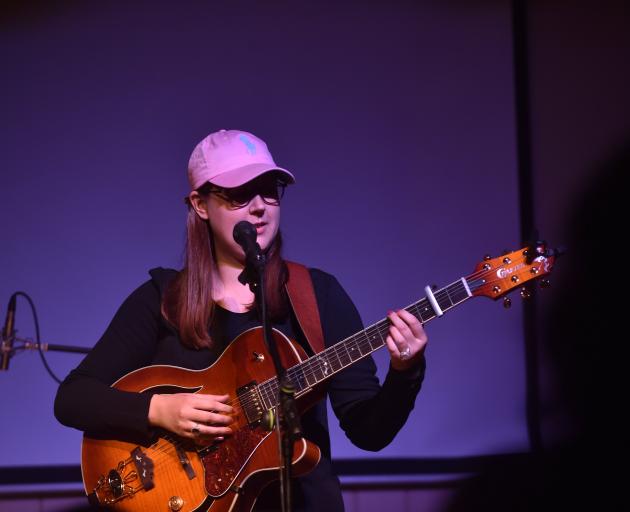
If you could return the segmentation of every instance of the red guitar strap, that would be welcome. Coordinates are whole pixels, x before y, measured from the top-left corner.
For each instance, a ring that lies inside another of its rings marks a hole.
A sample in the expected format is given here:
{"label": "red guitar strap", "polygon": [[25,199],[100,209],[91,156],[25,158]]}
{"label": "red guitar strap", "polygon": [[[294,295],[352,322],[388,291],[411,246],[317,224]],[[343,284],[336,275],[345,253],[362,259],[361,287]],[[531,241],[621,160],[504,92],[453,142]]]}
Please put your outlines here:
{"label": "red guitar strap", "polygon": [[308,269],[304,266],[294,262],[286,261],[289,272],[289,277],[286,284],[286,288],[290,302],[299,324],[308,342],[314,353],[319,353],[325,349],[324,339],[318,307],[311,277]]}

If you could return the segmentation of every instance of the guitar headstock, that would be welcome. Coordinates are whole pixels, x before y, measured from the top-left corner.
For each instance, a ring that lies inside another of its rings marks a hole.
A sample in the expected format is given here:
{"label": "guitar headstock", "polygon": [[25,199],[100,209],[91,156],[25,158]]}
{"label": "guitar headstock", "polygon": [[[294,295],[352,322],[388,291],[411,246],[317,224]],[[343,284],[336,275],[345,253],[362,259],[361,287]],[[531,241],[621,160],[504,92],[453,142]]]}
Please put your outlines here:
{"label": "guitar headstock", "polygon": [[[552,270],[556,257],[561,253],[557,250],[547,249],[543,242],[539,242],[533,245],[524,247],[520,249],[495,258],[486,257],[475,267],[475,272],[466,278],[471,292],[475,296],[485,296],[495,300],[507,294],[517,288],[521,288],[521,294],[525,299],[530,293],[524,285],[531,281],[545,278]],[[509,306],[509,299],[506,299],[506,306]],[[543,284],[547,282],[543,279]]]}

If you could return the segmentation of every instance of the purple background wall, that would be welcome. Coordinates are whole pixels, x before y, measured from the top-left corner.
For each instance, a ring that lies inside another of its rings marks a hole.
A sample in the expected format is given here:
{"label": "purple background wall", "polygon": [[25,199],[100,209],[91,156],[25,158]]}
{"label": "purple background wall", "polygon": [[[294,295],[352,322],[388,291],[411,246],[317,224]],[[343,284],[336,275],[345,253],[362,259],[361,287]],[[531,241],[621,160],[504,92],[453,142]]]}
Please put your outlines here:
{"label": "purple background wall", "polygon": [[[353,297],[366,325],[421,297],[426,283],[444,285],[470,272],[483,255],[519,245],[510,5],[507,1],[486,2],[470,8],[460,2],[321,3],[280,1],[271,3],[233,2],[229,6],[203,2],[87,5],[76,3],[40,6],[37,15],[18,10],[2,30],[4,121],[2,125],[2,230],[0,298],[4,302],[15,289],[29,292],[37,306],[45,342],[93,346],[122,299],[145,278],[148,267],[179,266],[183,239],[185,167],[191,149],[207,133],[224,127],[250,130],[267,140],[278,162],[295,172],[299,183],[289,190],[282,212],[287,257],[333,272]],[[524,413],[525,382],[520,308],[504,312],[500,305],[477,299],[429,326],[428,377],[411,419],[392,445],[378,455],[390,457],[455,456],[520,451],[528,448]],[[80,434],[57,424],[51,412],[55,388],[34,352],[14,357],[9,372],[0,375],[3,408],[1,465],[74,464],[79,460]],[[332,421],[333,452],[336,457],[375,456],[354,449]],[[47,358],[60,377],[77,364],[80,356],[50,353]],[[20,300],[17,321],[20,336],[34,336],[27,304]],[[382,373],[388,364],[384,353],[377,356]]]}

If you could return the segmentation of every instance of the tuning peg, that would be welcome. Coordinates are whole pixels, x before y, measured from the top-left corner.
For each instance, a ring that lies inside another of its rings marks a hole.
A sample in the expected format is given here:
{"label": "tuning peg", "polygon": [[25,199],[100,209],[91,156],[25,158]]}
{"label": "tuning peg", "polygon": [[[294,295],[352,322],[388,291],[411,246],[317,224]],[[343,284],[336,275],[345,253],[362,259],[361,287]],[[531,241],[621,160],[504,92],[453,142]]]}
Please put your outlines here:
{"label": "tuning peg", "polygon": [[541,280],[540,281],[540,288],[545,289],[545,288],[549,288],[551,285],[550,280],[548,279],[543,279]]}
{"label": "tuning peg", "polygon": [[489,261],[488,260],[492,259],[491,255],[487,254],[485,254],[483,258],[485,261]]}
{"label": "tuning peg", "polygon": [[520,294],[523,299],[528,299],[531,297],[531,293],[529,289],[527,287],[524,287],[520,289]]}
{"label": "tuning peg", "polygon": [[508,309],[511,308],[512,302],[510,298],[508,297],[504,297],[503,302],[503,304],[504,308]]}

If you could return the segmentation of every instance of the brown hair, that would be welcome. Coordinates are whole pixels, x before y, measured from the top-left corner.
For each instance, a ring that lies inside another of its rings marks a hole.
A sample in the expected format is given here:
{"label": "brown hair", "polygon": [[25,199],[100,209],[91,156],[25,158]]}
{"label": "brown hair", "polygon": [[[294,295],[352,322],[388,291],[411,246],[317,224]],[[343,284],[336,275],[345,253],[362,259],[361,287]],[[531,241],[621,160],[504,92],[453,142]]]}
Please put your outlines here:
{"label": "brown hair", "polygon": [[[212,231],[208,221],[200,218],[190,204],[188,208],[186,231],[185,258],[184,268],[170,283],[163,296],[161,306],[162,315],[178,330],[181,342],[188,347],[201,349],[212,347],[212,341],[208,331],[213,317],[215,304],[212,298],[212,266],[216,264]],[[267,261],[265,271],[265,296],[268,313],[273,321],[282,320],[288,313],[288,300],[284,286],[288,277],[287,266],[281,256],[282,238],[279,231],[266,253]]]}

